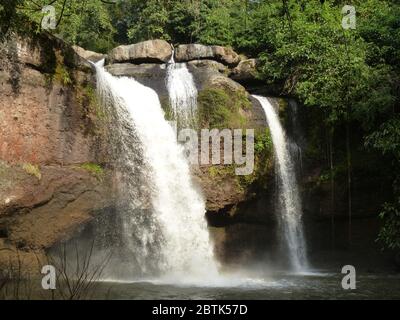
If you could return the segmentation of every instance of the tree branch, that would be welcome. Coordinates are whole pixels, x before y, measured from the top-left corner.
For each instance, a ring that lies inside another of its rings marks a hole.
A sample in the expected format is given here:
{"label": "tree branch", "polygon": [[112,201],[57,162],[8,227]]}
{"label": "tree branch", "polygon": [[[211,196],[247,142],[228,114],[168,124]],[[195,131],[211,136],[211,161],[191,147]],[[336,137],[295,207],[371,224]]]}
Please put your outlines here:
{"label": "tree branch", "polygon": [[57,27],[58,27],[61,21],[64,14],[64,12],[67,0],[64,0],[62,10],[56,26]]}

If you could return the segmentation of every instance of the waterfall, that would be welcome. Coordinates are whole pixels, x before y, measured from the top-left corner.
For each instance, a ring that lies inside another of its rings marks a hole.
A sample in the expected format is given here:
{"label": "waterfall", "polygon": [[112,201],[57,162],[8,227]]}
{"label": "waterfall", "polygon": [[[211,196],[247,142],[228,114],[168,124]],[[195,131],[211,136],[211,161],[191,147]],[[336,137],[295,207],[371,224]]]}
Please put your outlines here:
{"label": "waterfall", "polygon": [[[184,155],[184,150],[177,142],[176,133],[170,124],[166,121],[156,92],[131,78],[124,77],[118,78],[113,76],[103,68],[104,61],[96,64],[98,93],[102,102],[115,110],[117,120],[115,125],[125,141],[119,141],[125,166],[130,167],[130,172],[139,172],[142,176],[141,181],[131,181],[127,186],[129,190],[125,190],[131,209],[123,220],[122,232],[125,240],[136,239],[131,245],[132,254],[137,255],[142,269],[147,269],[142,265],[156,264],[159,274],[182,281],[186,279],[206,279],[218,274],[212,246],[210,241],[205,218],[205,201],[192,183],[189,165]],[[131,160],[137,158],[137,154],[142,154],[142,163]],[[143,204],[146,198],[149,194],[150,204]],[[135,210],[144,205],[150,210]],[[127,137],[132,137],[132,145],[129,144]],[[153,269],[155,265],[146,267]],[[136,135],[138,141],[133,140]],[[127,174],[121,174],[122,178]]]}
{"label": "waterfall", "polygon": [[197,100],[198,92],[192,75],[189,71],[186,63],[175,63],[173,54],[167,69],[167,87],[170,99],[170,103],[175,119],[178,123],[179,127],[188,127],[197,125],[195,120],[197,109]]}
{"label": "waterfall", "polygon": [[258,96],[254,96],[261,104],[264,110],[270,130],[273,142],[276,158],[277,170],[279,178],[279,203],[281,211],[279,217],[281,223],[283,228],[284,235],[292,266],[295,271],[303,271],[307,269],[306,247],[302,221],[302,210],[301,203],[295,171],[295,164],[289,151],[289,145],[284,130],[281,125],[278,115],[271,103],[266,97]]}

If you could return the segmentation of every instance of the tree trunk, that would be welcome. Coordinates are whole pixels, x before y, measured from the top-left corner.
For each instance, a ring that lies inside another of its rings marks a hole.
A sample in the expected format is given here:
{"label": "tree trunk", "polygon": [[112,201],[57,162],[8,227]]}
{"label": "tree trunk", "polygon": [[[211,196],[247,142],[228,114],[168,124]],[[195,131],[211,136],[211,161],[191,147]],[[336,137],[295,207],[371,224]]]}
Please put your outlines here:
{"label": "tree trunk", "polygon": [[335,248],[335,183],[334,170],[333,149],[333,142],[334,128],[330,127],[328,135],[329,143],[329,158],[330,174],[330,178],[331,200],[331,247],[333,251]]}
{"label": "tree trunk", "polygon": [[347,165],[347,176],[348,198],[348,241],[350,247],[352,243],[352,175],[352,163],[351,158],[350,137],[350,128],[349,119],[347,119],[346,124],[346,143]]}

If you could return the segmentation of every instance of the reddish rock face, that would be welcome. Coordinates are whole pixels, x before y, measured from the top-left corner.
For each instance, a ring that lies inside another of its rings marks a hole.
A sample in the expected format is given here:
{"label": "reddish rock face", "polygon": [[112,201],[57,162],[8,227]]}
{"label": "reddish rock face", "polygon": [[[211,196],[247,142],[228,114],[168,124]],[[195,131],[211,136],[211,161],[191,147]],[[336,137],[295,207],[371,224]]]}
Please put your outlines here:
{"label": "reddish rock face", "polygon": [[[77,227],[91,220],[93,213],[111,205],[110,180],[105,170],[103,179],[98,179],[90,172],[80,168],[80,164],[88,163],[101,164],[107,161],[107,136],[105,120],[100,117],[94,91],[95,85],[91,69],[85,61],[77,56],[73,50],[49,35],[39,35],[36,39],[21,38],[17,36],[10,37],[6,42],[0,45],[1,58],[0,63],[0,246],[6,243],[8,250],[0,250],[0,269],[22,251],[27,258],[27,264],[34,263],[36,255],[44,256],[44,250],[70,235]],[[33,168],[33,173],[23,166],[27,165]]]}
{"label": "reddish rock face", "polygon": [[[37,70],[39,64],[36,57],[34,65],[25,50],[18,50],[16,55],[10,60],[1,61],[0,76],[0,160],[16,163],[20,162],[54,164],[67,164],[87,162],[95,162],[96,154],[96,136],[88,134],[88,115],[84,105],[85,86],[90,84],[92,75],[78,70],[68,71],[60,60],[54,75],[49,74]],[[59,83],[72,81],[73,76],[75,82],[72,86]],[[66,79],[57,79],[61,76],[57,72],[67,72],[72,73],[61,75]],[[33,55],[37,56],[38,49],[33,49]],[[17,47],[27,48],[19,44],[17,39]]]}
{"label": "reddish rock face", "polygon": [[4,80],[0,85],[0,94],[2,98],[0,105],[0,159],[10,162],[46,163],[76,163],[83,162],[90,157],[90,145],[84,136],[81,128],[74,128],[74,121],[80,115],[76,114],[77,104],[73,105],[70,95],[72,91],[57,84],[50,90],[42,86],[32,86],[29,82],[44,83],[46,77],[39,72],[25,67],[21,72],[21,79],[20,88],[17,94],[13,92],[11,85]]}

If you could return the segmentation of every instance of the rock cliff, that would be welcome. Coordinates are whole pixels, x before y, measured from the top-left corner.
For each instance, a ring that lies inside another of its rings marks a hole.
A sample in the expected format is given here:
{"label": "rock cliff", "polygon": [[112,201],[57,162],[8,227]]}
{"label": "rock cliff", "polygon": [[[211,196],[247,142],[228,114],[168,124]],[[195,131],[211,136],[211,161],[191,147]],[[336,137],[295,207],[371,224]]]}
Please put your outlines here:
{"label": "rock cliff", "polygon": [[76,54],[74,50],[55,37],[44,33],[25,35],[10,33],[0,47],[0,152],[0,240],[7,250],[0,250],[0,267],[22,257],[31,268],[36,256],[43,256],[45,250],[66,237],[80,225],[91,220],[94,213],[111,205],[111,184],[106,167],[108,155],[105,119],[100,106],[96,103],[94,78],[89,63]]}
{"label": "rock cliff", "polygon": [[[23,258],[22,263],[32,269],[38,257],[44,257],[46,251],[58,242],[69,237],[81,226],[92,220],[95,215],[113,206],[113,192],[112,157],[109,144],[109,118],[96,99],[94,72],[86,58],[95,61],[106,58],[108,71],[117,76],[131,76],[145,85],[153,88],[158,93],[164,109],[168,113],[169,99],[166,84],[166,63],[171,59],[173,52],[172,46],[164,41],[156,40],[115,48],[106,56],[67,45],[60,40],[46,33],[23,35],[11,32],[1,46],[0,75],[0,194],[0,245],[5,249],[0,251],[0,267]],[[198,100],[199,108],[208,108],[211,115],[220,113],[230,114],[225,118],[206,117],[200,121],[202,127],[255,129],[257,143],[262,146],[266,135],[265,119],[261,108],[241,85],[229,78],[229,74],[237,74],[241,58],[231,49],[216,46],[182,45],[175,50],[175,60],[188,62],[188,67],[194,77],[199,94]],[[236,219],[238,206],[254,198],[254,186],[265,187],[260,181],[268,175],[271,165],[269,149],[261,148],[256,155],[255,174],[250,177],[235,176],[233,166],[214,166],[210,165],[193,168],[194,175],[207,200],[208,219],[212,225],[226,225]]]}
{"label": "rock cliff", "polygon": [[[231,49],[217,46],[207,46],[198,44],[180,45],[174,51],[170,45],[154,40],[129,46],[112,51],[106,68],[112,75],[133,77],[141,83],[154,89],[158,94],[166,114],[170,108],[166,81],[168,64],[162,63],[175,52],[175,62],[186,62],[189,70],[193,76],[198,92],[198,106],[200,115],[203,109],[207,109],[208,119],[200,119],[200,128],[256,129],[256,139],[261,140],[266,134],[266,124],[264,112],[258,102],[253,99],[243,86],[231,79],[229,75],[249,73],[246,77],[250,77],[251,66],[255,66],[255,62],[242,64],[240,56]],[[218,166],[208,165],[193,169],[199,183],[207,200],[207,210],[214,213],[230,211],[231,215],[235,215],[235,209],[239,203],[246,201],[252,198],[251,186],[267,174],[271,166],[271,162],[266,157],[270,156],[269,150],[264,150],[257,154],[255,173],[249,177],[240,177],[235,175],[234,170],[231,166]],[[155,55],[153,51],[160,46],[163,48],[155,63],[151,63]],[[120,55],[121,50],[125,51],[124,55]]]}

